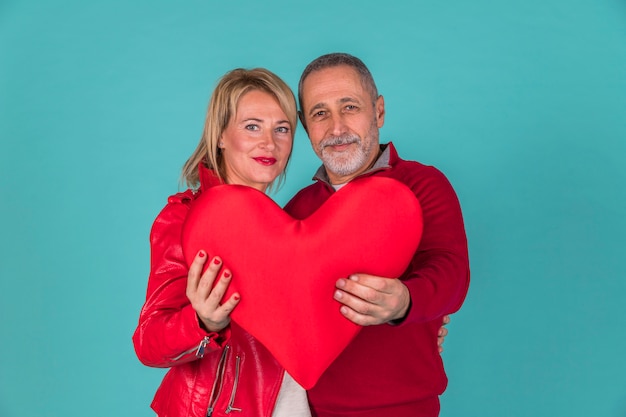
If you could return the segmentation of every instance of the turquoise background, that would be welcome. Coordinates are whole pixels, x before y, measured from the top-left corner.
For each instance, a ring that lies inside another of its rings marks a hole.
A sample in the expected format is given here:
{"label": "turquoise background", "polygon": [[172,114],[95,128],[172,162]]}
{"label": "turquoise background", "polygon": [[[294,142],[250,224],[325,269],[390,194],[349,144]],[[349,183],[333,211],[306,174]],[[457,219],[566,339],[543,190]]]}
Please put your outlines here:
{"label": "turquoise background", "polygon": [[[382,141],[393,140],[403,157],[438,166],[452,181],[463,206],[470,246],[472,283],[465,305],[453,318],[443,355],[451,382],[442,399],[442,416],[626,416],[625,252],[626,241],[626,2],[617,0],[433,1],[237,1],[23,1],[1,0],[0,13],[0,417],[152,416],[148,406],[164,371],[143,367],[134,356],[131,338],[144,297],[149,265],[148,233],[152,222],[169,195],[177,191],[180,169],[201,134],[207,102],[216,80],[230,68],[263,66],[273,70],[294,87],[307,62],[326,52],[345,51],[361,57],[369,66],[388,105]],[[299,126],[287,183],[274,198],[281,204],[308,182],[319,163]]]}

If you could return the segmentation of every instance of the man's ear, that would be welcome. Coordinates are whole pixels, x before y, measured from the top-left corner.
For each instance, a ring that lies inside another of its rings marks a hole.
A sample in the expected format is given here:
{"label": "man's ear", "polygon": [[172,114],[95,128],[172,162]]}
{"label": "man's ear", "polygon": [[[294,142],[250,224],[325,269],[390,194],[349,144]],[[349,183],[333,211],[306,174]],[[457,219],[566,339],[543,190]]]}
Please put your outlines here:
{"label": "man's ear", "polygon": [[375,106],[377,125],[378,128],[381,128],[384,124],[385,112],[384,99],[382,95],[379,95],[376,101]]}
{"label": "man's ear", "polygon": [[298,111],[298,117],[302,125],[307,133],[308,135],[308,130],[306,125],[305,118],[302,112],[300,111]]}

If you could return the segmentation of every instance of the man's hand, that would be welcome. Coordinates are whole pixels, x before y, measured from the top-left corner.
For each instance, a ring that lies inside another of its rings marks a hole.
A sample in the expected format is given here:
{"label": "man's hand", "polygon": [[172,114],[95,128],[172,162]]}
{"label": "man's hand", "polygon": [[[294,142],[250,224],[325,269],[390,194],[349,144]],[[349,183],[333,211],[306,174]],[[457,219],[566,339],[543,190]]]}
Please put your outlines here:
{"label": "man's hand", "polygon": [[438,336],[437,341],[438,349],[439,353],[442,353],[444,349],[443,346],[444,340],[445,338],[448,334],[448,330],[445,326],[450,323],[450,317],[451,316],[447,315],[443,317],[443,320],[442,325],[438,331]]}
{"label": "man's hand", "polygon": [[347,318],[353,322],[363,326],[376,325],[403,318],[407,314],[410,304],[410,295],[407,287],[398,279],[379,277],[366,274],[355,274],[346,279],[342,278],[337,281],[334,299],[341,303],[340,312]]}

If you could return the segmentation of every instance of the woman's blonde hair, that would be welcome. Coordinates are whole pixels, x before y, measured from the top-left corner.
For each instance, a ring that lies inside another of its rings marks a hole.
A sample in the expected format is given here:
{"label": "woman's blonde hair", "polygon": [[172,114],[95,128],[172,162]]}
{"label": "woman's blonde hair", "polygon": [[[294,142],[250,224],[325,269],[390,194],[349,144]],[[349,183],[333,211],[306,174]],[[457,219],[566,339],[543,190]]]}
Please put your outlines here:
{"label": "woman's blonde hair", "polygon": [[[202,136],[196,149],[183,166],[181,178],[190,188],[197,188],[199,184],[199,175],[198,168],[200,163],[204,163],[208,168],[213,170],[222,182],[227,182],[224,163],[218,143],[231,118],[235,115],[240,98],[247,93],[254,90],[262,91],[274,96],[287,117],[290,124],[292,137],[294,135],[297,122],[297,108],[294,94],[287,84],[275,74],[265,68],[243,69],[239,68],[226,73],[219,81],[211,97],[208,107]],[[278,186],[284,181],[285,171],[278,176]],[[274,182],[268,187],[271,191]]]}

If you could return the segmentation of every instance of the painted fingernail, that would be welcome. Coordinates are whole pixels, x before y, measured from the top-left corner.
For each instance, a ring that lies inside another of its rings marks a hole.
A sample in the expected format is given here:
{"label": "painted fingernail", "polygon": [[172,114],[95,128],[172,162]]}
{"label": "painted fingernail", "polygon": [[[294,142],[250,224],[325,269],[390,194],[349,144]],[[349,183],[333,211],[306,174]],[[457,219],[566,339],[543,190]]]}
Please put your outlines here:
{"label": "painted fingernail", "polygon": [[223,276],[226,278],[230,278],[231,275],[230,272],[226,271],[227,272],[224,272]]}
{"label": "painted fingernail", "polygon": [[216,260],[215,258],[213,262],[215,265],[219,265],[220,264],[220,260],[216,258]]}
{"label": "painted fingernail", "polygon": [[203,251],[200,251],[198,254],[199,257],[202,258],[206,255],[205,254]]}
{"label": "painted fingernail", "polygon": [[240,296],[239,295],[235,295],[233,296],[234,300],[238,301],[240,298]]}

